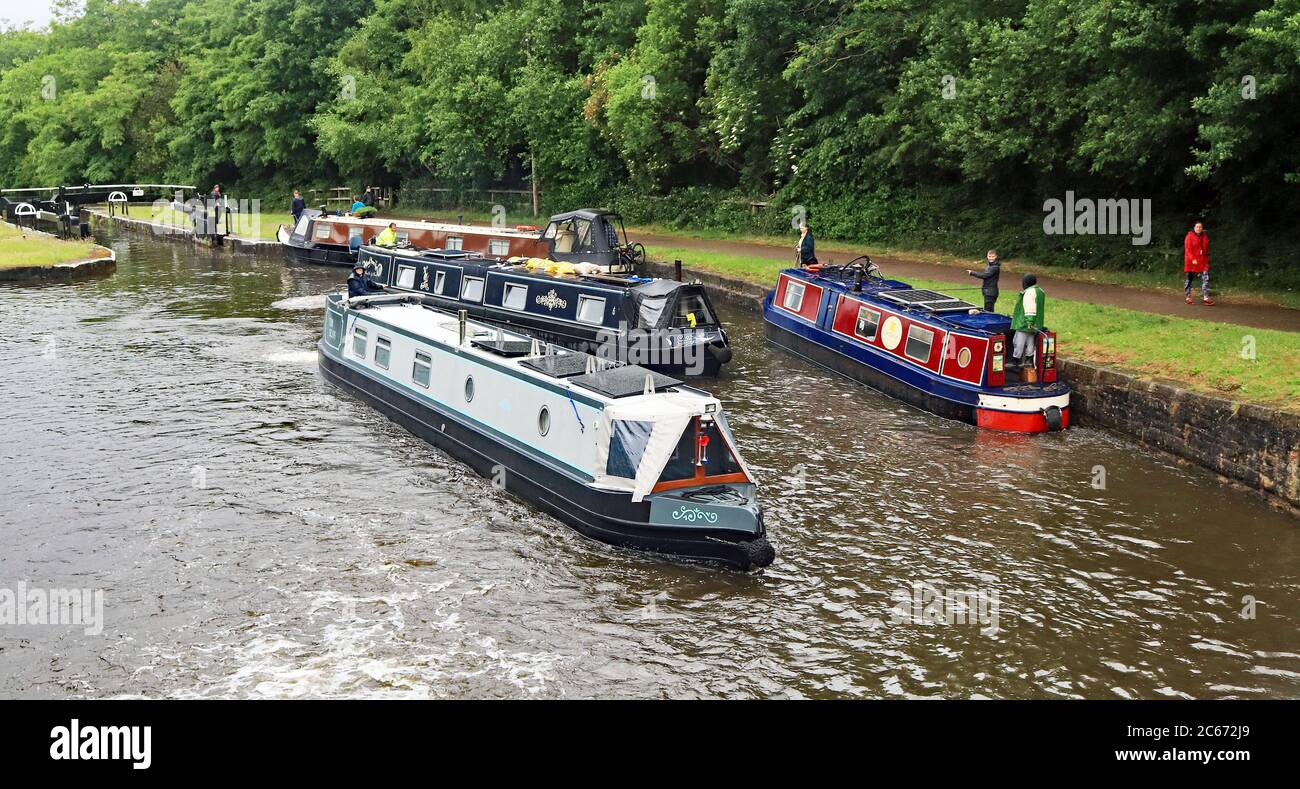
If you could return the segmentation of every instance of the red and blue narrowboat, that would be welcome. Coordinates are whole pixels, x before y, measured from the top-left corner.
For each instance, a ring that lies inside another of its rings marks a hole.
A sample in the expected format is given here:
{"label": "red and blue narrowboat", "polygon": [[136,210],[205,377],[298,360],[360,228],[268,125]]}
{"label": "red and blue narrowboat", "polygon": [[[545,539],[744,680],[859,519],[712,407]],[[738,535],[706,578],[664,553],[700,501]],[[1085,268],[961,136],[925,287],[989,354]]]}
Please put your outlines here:
{"label": "red and blue narrowboat", "polygon": [[1043,328],[1036,335],[1036,354],[1028,369],[1011,364],[1011,322],[1008,316],[987,312],[963,300],[885,277],[866,256],[844,265],[784,269],[775,288],[764,298],[765,333],[771,342],[828,369],[938,415],[995,430],[1032,433],[1065,429],[1069,423],[1070,387],[1057,378],[1056,334]]}

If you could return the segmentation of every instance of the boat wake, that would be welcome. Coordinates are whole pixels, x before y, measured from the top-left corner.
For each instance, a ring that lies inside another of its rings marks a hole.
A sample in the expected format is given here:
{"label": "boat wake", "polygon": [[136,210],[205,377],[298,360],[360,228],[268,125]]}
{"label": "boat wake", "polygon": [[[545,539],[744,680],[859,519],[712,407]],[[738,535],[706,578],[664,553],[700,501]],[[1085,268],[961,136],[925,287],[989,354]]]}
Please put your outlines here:
{"label": "boat wake", "polygon": [[317,353],[314,349],[309,351],[303,350],[294,350],[271,353],[263,357],[264,361],[274,364],[297,365],[314,364],[317,360]]}
{"label": "boat wake", "polygon": [[292,297],[273,302],[271,306],[278,309],[291,311],[314,310],[323,310],[325,307],[327,294]]}

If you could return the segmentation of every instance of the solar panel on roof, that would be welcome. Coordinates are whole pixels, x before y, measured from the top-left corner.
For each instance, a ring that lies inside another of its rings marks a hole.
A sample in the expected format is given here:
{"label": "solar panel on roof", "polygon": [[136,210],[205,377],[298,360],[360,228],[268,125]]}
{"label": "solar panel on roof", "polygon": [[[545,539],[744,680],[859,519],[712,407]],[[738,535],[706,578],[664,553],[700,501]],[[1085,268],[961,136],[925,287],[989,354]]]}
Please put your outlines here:
{"label": "solar panel on roof", "polygon": [[570,380],[577,385],[614,398],[643,394],[646,376],[651,375],[656,391],[682,383],[681,381],[639,366],[629,365],[574,377]]}
{"label": "solar panel on roof", "polygon": [[553,354],[530,359],[522,360],[519,364],[554,378],[563,378],[586,373],[588,354],[576,353]]}
{"label": "solar panel on roof", "polygon": [[976,306],[966,301],[935,291],[920,289],[912,290],[897,290],[882,292],[880,297],[897,303],[933,311],[950,311],[970,309]]}
{"label": "solar panel on roof", "polygon": [[472,339],[472,345],[496,354],[507,357],[514,357],[527,355],[531,352],[532,342],[527,340]]}

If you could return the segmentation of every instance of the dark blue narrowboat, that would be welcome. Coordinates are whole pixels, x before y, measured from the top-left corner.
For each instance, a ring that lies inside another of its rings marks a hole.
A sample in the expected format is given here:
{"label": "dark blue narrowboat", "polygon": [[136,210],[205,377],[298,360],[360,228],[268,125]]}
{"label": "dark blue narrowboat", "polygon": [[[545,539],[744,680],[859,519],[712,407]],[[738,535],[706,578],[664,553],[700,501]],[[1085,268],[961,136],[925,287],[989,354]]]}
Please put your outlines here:
{"label": "dark blue narrowboat", "polygon": [[775,289],[764,298],[765,334],[770,341],[824,367],[930,412],[985,428],[1015,432],[1044,432],[1068,427],[1070,388],[1056,376],[1056,334],[1045,329],[1036,334],[1036,351],[1032,364],[1022,368],[1010,364],[1011,322],[1007,316],[986,312],[963,300],[884,277],[869,258],[864,257],[845,265],[786,269],[781,272]]}
{"label": "dark blue narrowboat", "polygon": [[372,277],[390,289],[421,294],[429,305],[448,310],[466,310],[474,319],[526,333],[548,343],[596,355],[609,361],[639,365],[665,374],[677,376],[716,376],[732,355],[726,333],[705,289],[699,284],[642,276],[601,266],[562,263],[536,258],[503,260],[457,250],[425,250],[367,245],[358,250],[358,261]]}

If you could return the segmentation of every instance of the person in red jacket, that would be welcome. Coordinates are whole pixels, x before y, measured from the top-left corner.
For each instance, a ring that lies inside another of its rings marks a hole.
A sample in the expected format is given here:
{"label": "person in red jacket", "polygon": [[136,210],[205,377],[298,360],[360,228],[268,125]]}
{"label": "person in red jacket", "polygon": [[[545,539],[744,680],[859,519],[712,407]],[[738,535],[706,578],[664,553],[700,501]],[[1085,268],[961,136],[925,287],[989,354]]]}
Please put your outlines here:
{"label": "person in red jacket", "polygon": [[1194,276],[1199,273],[1203,303],[1207,306],[1211,306],[1215,303],[1209,294],[1209,239],[1202,222],[1198,221],[1185,237],[1184,245],[1185,303],[1193,304],[1192,292]]}

